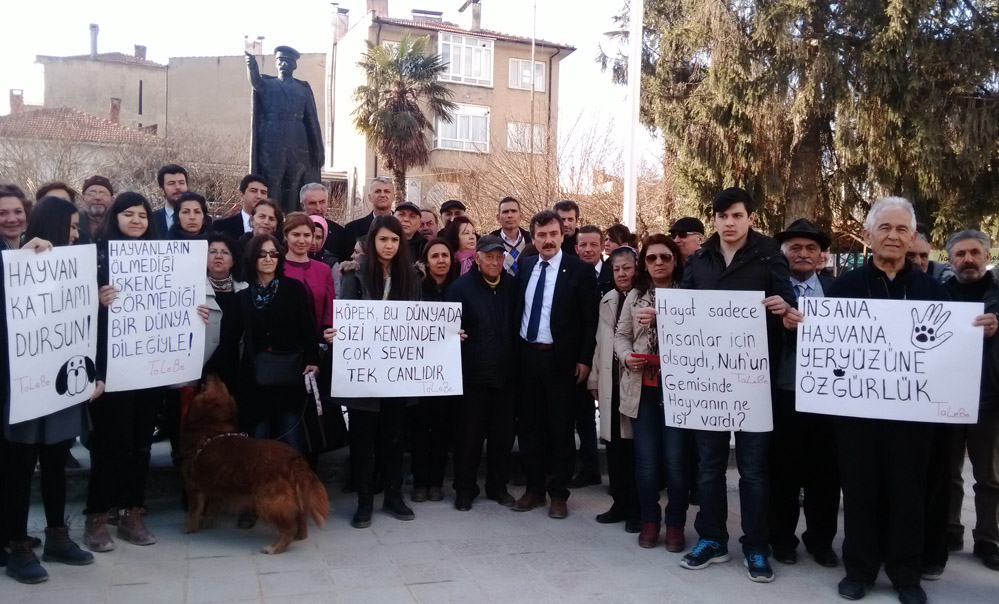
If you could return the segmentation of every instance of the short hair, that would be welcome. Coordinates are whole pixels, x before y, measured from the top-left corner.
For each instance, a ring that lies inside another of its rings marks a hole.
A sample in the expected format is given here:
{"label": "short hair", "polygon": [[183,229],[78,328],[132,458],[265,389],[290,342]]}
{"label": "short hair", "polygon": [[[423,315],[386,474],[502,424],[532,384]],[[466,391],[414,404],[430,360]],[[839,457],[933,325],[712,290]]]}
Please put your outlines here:
{"label": "short hair", "polygon": [[0,198],[5,197],[12,197],[16,198],[20,201],[26,214],[30,211],[31,205],[28,201],[25,194],[21,188],[13,184],[0,184]]}
{"label": "short hair", "polygon": [[230,274],[237,278],[242,277],[243,257],[243,247],[234,239],[229,235],[220,231],[208,231],[206,238],[209,247],[214,243],[222,243],[227,247],[233,260],[233,265]]}
{"label": "short hair", "polygon": [[597,234],[602,242],[603,236],[603,232],[598,226],[590,224],[591,225],[585,225],[579,228],[577,236],[584,234]]}
{"label": "short hair", "polygon": [[420,213],[421,211],[421,217],[424,212],[430,213],[434,218],[435,222],[435,223],[439,223],[439,216],[434,210],[426,208],[421,208]]}
{"label": "short hair", "polygon": [[204,197],[197,193],[188,191],[181,194],[173,205],[177,210],[179,212],[182,203],[186,201],[195,201],[200,204],[203,214],[205,215],[207,221],[208,211],[207,204]]}
{"label": "short hair", "polygon": [[737,203],[743,203],[748,215],[752,214],[755,208],[755,204],[751,195],[743,189],[738,187],[731,187],[725,189],[716,195],[712,202],[712,209],[714,214],[725,212],[730,208]]}
{"label": "short hair", "polygon": [[545,210],[535,214],[530,221],[530,232],[532,236],[534,235],[536,226],[546,226],[550,224],[554,221],[558,223],[560,231],[563,227],[563,219],[553,210]]}
{"label": "short hair", "polygon": [[302,212],[295,212],[288,214],[284,221],[283,227],[281,231],[287,240],[287,234],[292,230],[299,227],[304,226],[310,227],[310,231],[314,232],[315,224],[308,216]]}
{"label": "short hair", "polygon": [[[394,182],[393,178],[385,176],[373,177],[371,182],[372,186],[375,182],[378,182],[388,184],[394,186]],[[370,194],[370,189],[369,192]]]}
{"label": "short hair", "polygon": [[503,204],[506,203],[513,203],[517,204],[519,210],[521,207],[520,201],[515,198],[511,196],[506,196],[499,201],[497,208],[497,212],[499,213]]}
{"label": "short hair", "polygon": [[308,183],[302,186],[299,193],[300,201],[300,206],[304,207],[304,203],[306,195],[309,191],[322,191],[326,200],[328,201],[329,195],[329,189],[323,184],[313,182],[315,183]]}
{"label": "short hair", "polygon": [[611,265],[617,258],[624,257],[632,259],[637,265],[638,255],[637,251],[632,247],[628,245],[622,245],[611,252],[608,257],[607,262]]}
{"label": "short hair", "polygon": [[948,257],[952,257],[953,247],[958,243],[968,240],[976,240],[981,244],[986,255],[990,254],[991,246],[991,241],[988,235],[980,231],[972,229],[968,229],[957,232],[951,235],[946,242],[945,249]]}
{"label": "short hair", "polygon": [[886,210],[895,209],[902,209],[908,212],[911,218],[910,223],[910,229],[915,232],[917,224],[914,207],[910,201],[904,197],[892,196],[879,198],[871,207],[864,221],[864,229],[869,232],[873,232],[875,227],[878,214]]}
{"label": "short hair", "polygon": [[251,216],[255,214],[258,208],[264,205],[271,207],[274,211],[277,222],[275,231],[281,233],[283,230],[284,215],[279,205],[274,201],[268,198],[267,199],[259,200],[254,206]]}
{"label": "short hair", "polygon": [[246,192],[246,190],[251,183],[256,182],[261,184],[268,188],[268,184],[265,178],[257,174],[249,173],[242,178],[239,185],[239,190],[241,194]]}
{"label": "short hair", "polygon": [[566,212],[571,211],[575,213],[575,216],[578,220],[580,213],[579,205],[575,202],[570,200],[563,200],[556,203],[552,209],[556,212]]}
{"label": "short hair", "polygon": [[160,188],[162,189],[164,185],[164,179],[167,174],[183,174],[186,180],[188,177],[188,173],[182,166],[175,164],[167,164],[160,168],[157,173],[157,181]]}
{"label": "short hair", "polygon": [[64,246],[70,244],[70,232],[72,216],[77,213],[77,208],[72,202],[58,197],[49,196],[43,198],[35,205],[28,221],[24,235],[24,240],[29,241],[35,237],[47,240],[55,246]]}
{"label": "short hair", "polygon": [[282,278],[285,259],[285,250],[280,241],[274,236],[270,234],[254,235],[246,244],[246,261],[244,265],[244,281],[251,283],[256,282],[257,274],[257,265],[263,244],[268,241],[272,242],[279,253],[275,275],[276,278]]}
{"label": "short hair", "polygon": [[56,190],[65,190],[70,197],[70,201],[75,203],[77,195],[77,191],[65,183],[56,181],[44,184],[35,191],[35,200],[40,200],[49,195],[50,192]]}

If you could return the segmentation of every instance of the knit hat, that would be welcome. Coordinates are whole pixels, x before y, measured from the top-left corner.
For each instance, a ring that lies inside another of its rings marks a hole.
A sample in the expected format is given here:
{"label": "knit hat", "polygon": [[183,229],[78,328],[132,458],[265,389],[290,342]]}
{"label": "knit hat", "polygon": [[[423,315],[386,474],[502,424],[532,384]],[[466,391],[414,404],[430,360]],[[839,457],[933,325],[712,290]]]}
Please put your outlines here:
{"label": "knit hat", "polygon": [[114,196],[114,189],[109,179],[103,176],[97,175],[93,175],[85,180],[82,187],[82,192],[85,194],[88,188],[94,185],[98,185],[106,188],[111,196]]}

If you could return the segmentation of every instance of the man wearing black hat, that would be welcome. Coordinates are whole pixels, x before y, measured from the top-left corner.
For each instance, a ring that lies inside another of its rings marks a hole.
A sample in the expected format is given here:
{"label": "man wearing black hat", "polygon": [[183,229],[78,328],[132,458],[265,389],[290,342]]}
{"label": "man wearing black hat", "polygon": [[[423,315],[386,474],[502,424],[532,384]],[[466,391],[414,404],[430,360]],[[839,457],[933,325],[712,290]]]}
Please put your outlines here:
{"label": "man wearing black hat", "polygon": [[320,181],[320,170],[325,161],[325,153],[314,95],[308,82],[292,78],[301,54],[289,46],[279,46],[274,49],[277,77],[261,75],[254,56],[246,53],[249,80],[253,90],[251,106],[251,172],[262,174],[271,188],[271,198],[277,200],[285,213],[296,211],[299,206],[299,191],[304,184]]}
{"label": "man wearing black hat", "polygon": [[408,201],[397,204],[394,215],[399,221],[410,253],[410,259],[414,263],[420,259],[423,248],[427,241],[419,232],[421,217],[421,211],[418,205]]}
{"label": "man wearing black hat", "polygon": [[705,234],[705,228],[703,223],[699,219],[692,217],[683,217],[675,222],[669,231],[669,235],[678,246],[683,254],[688,257],[699,249],[704,240]]}
{"label": "man wearing black hat", "polygon": [[[752,229],[754,204],[752,197],[745,190],[733,187],[722,191],[713,199],[715,233],[688,260],[680,287],[690,289],[764,291],[766,296],[762,303],[766,309],[771,382],[779,362],[784,333],[781,318],[795,302],[786,259],[780,252],[777,241]],[[700,506],[694,525],[700,537],[697,545],[681,560],[681,567],[694,570],[703,569],[714,563],[728,561],[727,496],[725,473],[729,456],[730,433],[723,431],[692,430],[700,460],[697,477]],[[743,534],[741,541],[749,578],[755,582],[771,582],[775,578],[769,563],[769,531],[767,517],[769,504],[768,451],[771,433],[737,431],[735,435]]]}
{"label": "man wearing black hat", "polygon": [[441,228],[437,236],[443,236],[443,232],[454,218],[460,216],[464,216],[467,208],[461,201],[453,199],[445,201],[440,207],[441,224]]}
{"label": "man wearing black hat", "polygon": [[98,175],[93,175],[84,181],[82,189],[79,230],[79,244],[93,243],[93,236],[97,231],[104,219],[105,215],[113,200],[114,190],[109,178]]}
{"label": "man wearing black hat", "polygon": [[[775,560],[787,564],[794,564],[797,560],[798,539],[795,534],[800,512],[799,493],[803,489],[806,530],[801,536],[807,550],[821,566],[836,567],[839,560],[831,545],[837,531],[840,491],[836,444],[832,419],[828,416],[795,411],[795,346],[793,340],[787,338],[777,378],[773,410],[774,429],[770,449],[770,504],[769,508],[770,540]],[[829,249],[830,238],[806,219],[802,218],[792,223],[786,230],[775,235],[789,264],[791,284],[797,297],[824,297],[834,278],[821,274],[823,253]]]}
{"label": "man wearing black hat", "polygon": [[504,269],[505,244],[498,236],[486,235],[479,239],[476,246],[475,265],[452,284],[447,293],[447,301],[462,303],[462,326],[468,338],[462,342],[462,355],[464,393],[462,404],[456,407],[454,455],[454,489],[456,493],[455,509],[468,511],[479,492],[476,478],[482,453],[483,441],[487,441],[485,493],[487,497],[508,508],[516,502],[507,489],[511,454],[515,433],[514,374],[514,340],[517,282]]}

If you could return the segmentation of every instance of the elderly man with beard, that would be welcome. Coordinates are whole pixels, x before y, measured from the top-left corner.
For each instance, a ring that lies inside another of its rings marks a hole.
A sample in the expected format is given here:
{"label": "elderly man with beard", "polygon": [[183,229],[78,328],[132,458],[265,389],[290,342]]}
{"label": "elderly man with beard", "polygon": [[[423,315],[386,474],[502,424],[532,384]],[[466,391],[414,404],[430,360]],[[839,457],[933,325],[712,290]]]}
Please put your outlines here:
{"label": "elderly man with beard", "polygon": [[972,533],[974,541],[973,553],[990,569],[999,570],[999,345],[994,337],[999,320],[992,319],[999,311],[999,283],[992,272],[987,270],[991,242],[988,236],[977,230],[965,230],[952,235],[945,245],[954,274],[945,285],[955,301],[980,302],[985,303],[986,319],[978,424],[951,426],[954,432],[951,456],[949,514],[947,532],[948,544],[957,550],[963,549],[964,528],[960,521],[964,495],[962,474],[966,451],[973,467],[976,517],[976,526]]}
{"label": "elderly man with beard", "polygon": [[93,243],[93,234],[96,233],[104,219],[107,210],[113,201],[114,189],[109,179],[99,175],[93,175],[85,180],[83,184],[80,211],[81,218],[79,226],[79,244]]}

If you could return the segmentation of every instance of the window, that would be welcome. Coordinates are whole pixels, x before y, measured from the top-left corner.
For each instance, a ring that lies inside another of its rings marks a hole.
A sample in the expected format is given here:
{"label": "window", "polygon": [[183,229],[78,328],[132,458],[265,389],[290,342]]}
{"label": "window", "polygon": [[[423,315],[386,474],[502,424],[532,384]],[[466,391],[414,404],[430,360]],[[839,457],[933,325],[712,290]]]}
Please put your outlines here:
{"label": "window", "polygon": [[482,86],[492,86],[493,80],[493,48],[495,43],[491,40],[468,36],[439,33],[439,53],[447,67],[441,75],[442,80]]}
{"label": "window", "polygon": [[[532,73],[530,60],[518,59],[510,59],[509,80],[509,88],[530,90]],[[534,78],[534,91],[545,92],[545,64],[542,62],[534,62],[533,76]]]}
{"label": "window", "polygon": [[[507,145],[508,150],[514,152],[527,153],[531,152],[531,143],[530,134],[532,129],[530,123],[508,122]],[[545,136],[544,126],[541,124],[534,124],[533,133],[533,153],[539,154],[544,152]]]}
{"label": "window", "polygon": [[489,107],[459,104],[457,110],[452,114],[453,121],[449,123],[443,120],[438,120],[435,128],[434,149],[445,149],[483,153],[489,153]]}

